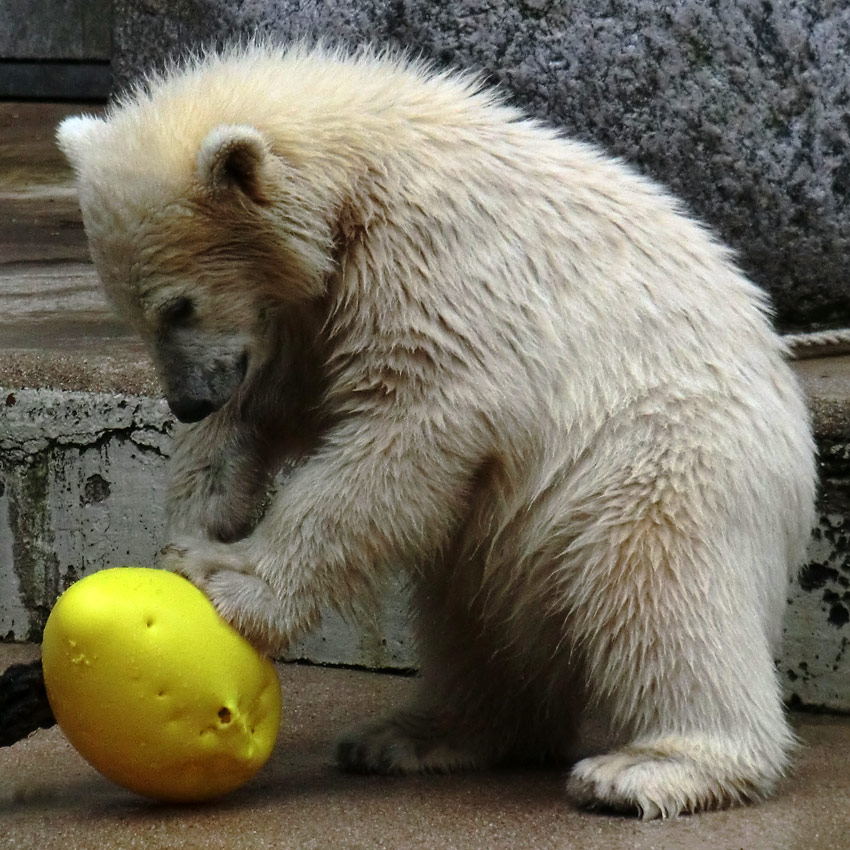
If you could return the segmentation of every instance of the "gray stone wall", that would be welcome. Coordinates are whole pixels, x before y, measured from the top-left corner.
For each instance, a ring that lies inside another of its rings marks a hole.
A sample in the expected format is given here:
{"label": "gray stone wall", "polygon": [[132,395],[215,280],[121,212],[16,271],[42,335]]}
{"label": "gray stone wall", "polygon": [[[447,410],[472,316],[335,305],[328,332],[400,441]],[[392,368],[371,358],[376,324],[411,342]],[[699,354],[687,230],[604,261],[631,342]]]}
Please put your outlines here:
{"label": "gray stone wall", "polygon": [[600,144],[666,184],[738,251],[743,268],[774,297],[778,324],[786,329],[850,325],[850,111],[850,4],[836,0],[683,0],[671,4],[647,0],[595,0],[581,4],[562,0],[165,0],[116,0],[116,77],[124,85],[144,69],[186,49],[263,31],[283,40],[320,36],[355,45],[368,41],[404,47],[446,65],[483,70],[513,101],[573,135]]}
{"label": "gray stone wall", "polygon": [[109,60],[111,53],[112,0],[0,0],[0,59],[59,60]]}
{"label": "gray stone wall", "polygon": [[0,0],[0,100],[23,100],[42,98],[49,100],[86,100],[106,97],[112,85],[109,62],[112,52],[112,0]]}
{"label": "gray stone wall", "polygon": [[[59,594],[75,581],[104,567],[124,565],[155,565],[158,547],[166,541],[164,508],[167,458],[170,452],[173,420],[163,399],[109,393],[0,388],[0,641],[40,641],[45,621]],[[350,623],[333,611],[326,611],[321,628],[289,647],[285,659],[362,666],[374,669],[410,669],[417,665],[409,624],[402,577],[390,586],[374,617],[362,623]]]}

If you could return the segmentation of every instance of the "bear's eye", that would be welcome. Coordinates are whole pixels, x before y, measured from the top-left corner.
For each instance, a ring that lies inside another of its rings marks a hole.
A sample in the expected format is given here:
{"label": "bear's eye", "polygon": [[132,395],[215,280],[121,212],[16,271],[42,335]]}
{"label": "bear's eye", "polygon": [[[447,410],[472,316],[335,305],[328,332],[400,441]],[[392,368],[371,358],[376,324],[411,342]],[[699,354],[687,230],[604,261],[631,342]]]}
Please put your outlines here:
{"label": "bear's eye", "polygon": [[184,323],[190,319],[194,312],[194,302],[189,298],[184,296],[180,296],[166,303],[160,310],[160,316],[162,321],[170,325],[175,325]]}

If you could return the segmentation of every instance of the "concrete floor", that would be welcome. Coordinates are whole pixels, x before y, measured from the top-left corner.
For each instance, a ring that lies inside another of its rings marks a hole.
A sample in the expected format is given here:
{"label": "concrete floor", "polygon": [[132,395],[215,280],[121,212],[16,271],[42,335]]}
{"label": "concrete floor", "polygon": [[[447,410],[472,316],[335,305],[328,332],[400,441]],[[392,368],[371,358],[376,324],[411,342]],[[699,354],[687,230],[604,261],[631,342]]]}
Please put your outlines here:
{"label": "concrete floor", "polygon": [[[798,714],[792,719],[802,742],[793,770],[772,799],[760,805],[648,823],[629,818],[575,811],[565,801],[563,770],[512,770],[437,777],[394,778],[354,776],[338,772],[332,762],[333,741],[342,729],[404,699],[414,683],[403,677],[336,669],[286,665],[278,667],[285,700],[284,721],[275,752],[263,771],[248,785],[217,802],[198,806],[166,806],[148,802],[104,780],[75,753],[58,728],[43,730],[9,748],[0,749],[0,850],[55,850],[143,848],[147,850],[272,848],[306,850],[363,850],[367,848],[497,850],[558,848],[652,850],[847,850],[850,846],[850,718]],[[0,667],[38,656],[35,647],[0,645]]]}

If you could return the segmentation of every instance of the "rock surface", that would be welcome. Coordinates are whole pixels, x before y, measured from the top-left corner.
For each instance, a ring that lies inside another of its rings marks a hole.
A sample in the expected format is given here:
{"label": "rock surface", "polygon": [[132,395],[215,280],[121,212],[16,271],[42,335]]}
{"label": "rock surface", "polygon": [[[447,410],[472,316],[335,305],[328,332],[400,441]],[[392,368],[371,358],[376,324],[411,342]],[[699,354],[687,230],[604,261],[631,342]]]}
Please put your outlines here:
{"label": "rock surface", "polygon": [[648,0],[600,0],[591,4],[560,3],[554,0],[174,0],[116,1],[116,75],[121,84],[184,50],[258,32],[284,39],[319,36],[355,45],[368,40],[416,51],[440,64],[482,70],[490,82],[500,84],[512,101],[577,137],[596,142],[666,184],[738,251],[744,269],[773,295],[779,325],[786,328],[850,325],[850,162],[850,64],[850,5],[836,0],[685,0],[670,5]]}

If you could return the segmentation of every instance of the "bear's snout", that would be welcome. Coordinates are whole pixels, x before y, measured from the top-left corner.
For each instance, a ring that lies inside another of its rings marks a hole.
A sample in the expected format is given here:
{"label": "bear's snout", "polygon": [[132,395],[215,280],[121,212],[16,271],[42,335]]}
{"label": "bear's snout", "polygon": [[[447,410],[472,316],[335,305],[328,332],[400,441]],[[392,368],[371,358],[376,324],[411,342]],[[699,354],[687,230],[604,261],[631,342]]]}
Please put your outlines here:
{"label": "bear's snout", "polygon": [[215,404],[210,399],[198,399],[178,397],[173,399],[169,397],[168,404],[170,409],[177,419],[182,423],[186,424],[201,421],[217,409]]}
{"label": "bear's snout", "polygon": [[169,408],[179,421],[185,423],[198,422],[223,407],[239,389],[246,377],[249,365],[249,356],[246,350],[232,341],[193,340],[191,345],[174,333],[169,340],[163,340],[158,347],[157,360]]}

